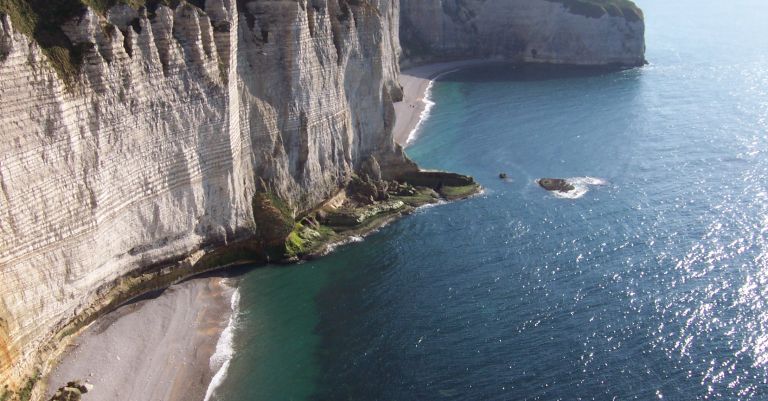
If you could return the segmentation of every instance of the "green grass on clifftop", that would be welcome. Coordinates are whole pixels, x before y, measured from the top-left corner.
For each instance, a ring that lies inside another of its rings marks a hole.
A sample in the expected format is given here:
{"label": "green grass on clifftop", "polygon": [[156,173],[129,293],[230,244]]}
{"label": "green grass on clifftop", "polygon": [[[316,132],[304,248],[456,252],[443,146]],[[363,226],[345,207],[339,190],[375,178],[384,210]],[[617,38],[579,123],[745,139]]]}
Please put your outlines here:
{"label": "green grass on clifftop", "polygon": [[[79,73],[85,51],[95,45],[90,43],[73,44],[61,29],[62,25],[73,18],[83,15],[88,6],[98,14],[105,15],[110,8],[118,4],[126,4],[136,9],[146,7],[151,12],[161,5],[176,7],[182,0],[0,0],[0,15],[8,15],[15,29],[30,38],[38,44],[60,78],[67,84],[72,84]],[[200,7],[204,7],[204,0],[187,0],[191,4]]]}
{"label": "green grass on clifftop", "polygon": [[592,18],[600,18],[606,14],[616,17],[623,17],[632,22],[641,21],[644,19],[643,11],[633,2],[629,0],[547,0],[549,1],[563,4],[568,8],[571,13]]}
{"label": "green grass on clifftop", "polygon": [[[164,5],[173,8],[177,7],[183,0],[80,0],[86,5],[90,7],[100,14],[104,15],[112,7],[119,4],[125,4],[137,10],[145,6],[151,13],[160,5]],[[185,2],[196,6],[199,8],[204,9],[205,0],[188,0]]]}
{"label": "green grass on clifftop", "polygon": [[85,44],[76,46],[69,40],[60,27],[65,22],[72,18],[82,14],[85,10],[85,6],[78,0],[60,0],[56,1],[34,0],[0,0],[0,14],[4,14],[9,16],[13,25],[16,30],[29,37],[39,44],[42,50],[61,79],[68,83],[78,74],[82,60],[82,52],[89,45]]}

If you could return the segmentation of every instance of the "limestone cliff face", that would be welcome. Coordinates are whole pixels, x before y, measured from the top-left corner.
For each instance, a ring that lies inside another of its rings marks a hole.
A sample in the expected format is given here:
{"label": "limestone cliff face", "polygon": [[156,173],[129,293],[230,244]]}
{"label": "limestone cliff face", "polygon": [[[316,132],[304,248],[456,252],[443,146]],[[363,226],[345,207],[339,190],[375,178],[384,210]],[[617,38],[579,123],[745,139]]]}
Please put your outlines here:
{"label": "limestone cliff face", "polygon": [[520,62],[532,62],[599,66],[604,65],[637,66],[645,63],[644,23],[642,13],[634,6],[628,9],[610,8],[606,11],[583,10],[571,5],[576,0],[401,0],[401,38],[404,50],[404,65],[415,64],[431,61],[470,58],[497,58]]}
{"label": "limestone cliff face", "polygon": [[[17,388],[37,369],[43,369],[62,336],[69,334],[76,321],[120,299],[113,296],[151,273],[168,277],[192,265],[213,248],[260,236],[259,228],[269,224],[254,216],[254,200],[266,192],[281,199],[296,213],[313,208],[339,191],[356,171],[381,168],[385,175],[414,168],[392,140],[393,103],[403,95],[397,81],[401,31],[410,62],[452,58],[493,57],[549,63],[638,65],[644,61],[643,20],[607,14],[598,18],[577,14],[556,0],[400,0],[333,0],[152,0],[152,9],[118,5],[106,10],[84,9],[45,34],[50,43],[70,45],[80,62],[78,72],[61,68],[60,53],[30,37],[30,29],[0,11],[0,383]],[[30,0],[0,2],[0,6],[27,4]]]}
{"label": "limestone cliff face", "polygon": [[104,298],[126,274],[181,259],[206,247],[252,236],[260,222],[254,221],[252,201],[256,192],[267,190],[285,199],[295,211],[307,210],[333,195],[371,155],[383,160],[403,160],[391,137],[392,99],[398,97],[398,4],[396,0],[207,0],[203,9],[183,2],[176,8],[161,6],[148,15],[126,6],[115,6],[102,16],[91,10],[61,26],[70,41],[85,48],[81,73],[66,85],[35,41],[20,33],[8,16],[0,16],[0,332],[0,383],[19,383],[45,361],[45,353],[65,324]]}

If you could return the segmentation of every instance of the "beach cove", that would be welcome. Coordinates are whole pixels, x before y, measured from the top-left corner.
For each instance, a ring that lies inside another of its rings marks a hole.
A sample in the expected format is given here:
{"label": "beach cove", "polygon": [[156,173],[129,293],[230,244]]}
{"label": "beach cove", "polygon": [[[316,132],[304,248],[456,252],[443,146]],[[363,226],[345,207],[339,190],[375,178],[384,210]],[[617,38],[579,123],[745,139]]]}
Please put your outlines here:
{"label": "beach cove", "polygon": [[[408,153],[424,167],[471,173],[487,188],[485,194],[466,201],[417,210],[412,216],[339,248],[330,256],[288,268],[268,265],[237,277],[241,297],[234,321],[231,359],[210,399],[221,401],[296,399],[485,399],[583,399],[764,400],[768,366],[765,356],[766,223],[762,218],[768,209],[764,178],[768,173],[765,99],[768,94],[767,43],[749,44],[743,38],[765,30],[758,1],[703,6],[685,1],[675,4],[648,1],[650,66],[614,73],[511,71],[499,66],[464,69],[445,76],[430,88],[431,78],[459,67],[409,74],[404,72],[405,101],[397,107],[408,110],[395,134],[400,144],[409,144]],[[543,177],[561,177],[602,184],[587,187],[578,199],[565,199],[543,191],[535,181]],[[699,24],[680,23],[679,15],[692,15]],[[224,311],[232,306],[225,295],[216,301]],[[704,43],[713,31],[720,36]]]}
{"label": "beach cove", "polygon": [[[226,375],[227,368],[233,355],[232,338],[240,295],[236,288],[239,279],[235,277],[217,276],[214,272],[214,277],[192,278],[149,297],[143,297],[99,318],[73,340],[47,379],[46,399],[50,397],[61,387],[74,380],[94,386],[85,399],[155,400],[182,401],[193,399],[210,400]],[[427,65],[404,71],[400,76],[404,91],[404,100],[395,104],[397,123],[393,135],[398,144],[405,147],[418,129],[422,120],[428,117],[431,104],[429,94],[435,79],[441,74],[472,65],[480,65],[487,62],[477,60]],[[341,243],[361,242],[363,237],[355,236]],[[132,377],[132,380],[122,380],[117,377]],[[142,372],[137,376],[128,372]],[[142,330],[137,328],[147,327],[152,330]]]}
{"label": "beach cove", "polygon": [[[766,157],[767,43],[747,40],[766,28],[754,11],[766,5],[748,1],[732,5],[655,2],[642,3],[648,22],[648,67],[616,72],[547,69],[469,68],[440,77],[432,87],[432,110],[406,151],[423,167],[471,173],[485,187],[485,194],[468,200],[424,209],[324,258],[289,269],[267,267],[250,272],[241,280],[242,308],[234,343],[236,351],[216,399],[226,401],[253,399],[480,400],[529,399],[533,400],[582,399],[760,400],[765,398],[764,293],[766,241],[764,233]],[[574,200],[541,189],[538,178],[562,177],[585,185]],[[681,23],[681,14],[696,22]]]}

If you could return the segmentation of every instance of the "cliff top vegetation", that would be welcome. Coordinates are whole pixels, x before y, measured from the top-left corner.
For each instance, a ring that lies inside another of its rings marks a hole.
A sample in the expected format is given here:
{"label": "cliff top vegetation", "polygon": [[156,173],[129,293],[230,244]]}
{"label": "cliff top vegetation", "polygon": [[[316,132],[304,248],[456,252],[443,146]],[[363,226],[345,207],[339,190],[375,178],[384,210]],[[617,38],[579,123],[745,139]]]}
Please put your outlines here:
{"label": "cliff top vegetation", "polygon": [[560,3],[566,6],[572,13],[592,18],[600,18],[606,14],[616,17],[623,17],[630,21],[640,21],[644,19],[643,11],[632,1],[628,0],[547,0],[553,2]]}
{"label": "cliff top vegetation", "polygon": [[[61,79],[69,85],[77,75],[83,60],[83,52],[93,45],[85,43],[76,45],[71,42],[61,29],[62,24],[75,17],[82,15],[88,6],[103,16],[112,7],[119,4],[126,4],[136,9],[145,8],[150,15],[161,5],[174,6],[179,4],[182,0],[29,0],[0,0],[0,15],[8,15],[15,29],[38,43],[42,50]],[[199,7],[203,6],[205,0],[188,0],[189,3]]]}

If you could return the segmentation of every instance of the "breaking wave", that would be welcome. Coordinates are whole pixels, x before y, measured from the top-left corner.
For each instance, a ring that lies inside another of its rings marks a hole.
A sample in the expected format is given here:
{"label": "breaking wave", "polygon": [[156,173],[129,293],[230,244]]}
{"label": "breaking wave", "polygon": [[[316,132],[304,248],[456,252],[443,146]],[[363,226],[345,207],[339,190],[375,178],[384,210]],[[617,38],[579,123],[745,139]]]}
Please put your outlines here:
{"label": "breaking wave", "polygon": [[607,181],[594,177],[574,177],[565,179],[568,183],[574,186],[573,190],[565,192],[554,191],[550,192],[556,197],[564,199],[579,199],[589,192],[590,187],[595,186],[602,186],[607,185]]}
{"label": "breaking wave", "polygon": [[239,311],[240,295],[239,289],[235,289],[232,295],[231,302],[231,315],[227,326],[222,332],[217,343],[215,351],[210,360],[210,368],[216,372],[207,389],[204,401],[210,401],[217,388],[220,386],[226,377],[231,360],[234,355],[234,332]]}

